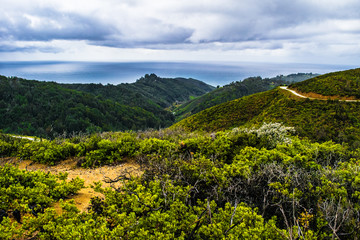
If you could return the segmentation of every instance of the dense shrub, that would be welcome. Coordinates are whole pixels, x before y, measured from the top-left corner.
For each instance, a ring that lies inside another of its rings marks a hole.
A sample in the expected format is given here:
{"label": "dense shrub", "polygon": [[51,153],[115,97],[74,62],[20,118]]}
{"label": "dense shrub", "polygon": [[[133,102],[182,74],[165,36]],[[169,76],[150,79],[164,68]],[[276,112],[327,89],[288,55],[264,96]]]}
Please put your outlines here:
{"label": "dense shrub", "polygon": [[[25,218],[21,226],[5,217],[0,226],[0,236],[6,239],[31,237],[35,235],[41,239],[80,238],[80,237],[96,239],[110,238],[183,239],[231,239],[256,237],[262,239],[322,239],[346,237],[350,240],[360,234],[358,225],[360,190],[359,166],[360,151],[332,142],[316,143],[290,135],[294,130],[275,123],[268,123],[255,128],[246,129],[238,128],[232,130],[210,133],[186,133],[176,130],[134,133],[110,133],[85,137],[77,140],[59,139],[52,141],[23,141],[3,138],[2,141],[11,145],[11,141],[15,141],[20,155],[52,163],[68,155],[81,157],[84,161],[82,166],[90,167],[135,158],[141,165],[143,173],[140,177],[133,178],[126,173],[108,181],[122,181],[121,187],[115,189],[101,188],[99,183],[94,184],[95,189],[103,193],[105,198],[93,198],[88,212],[81,213],[70,203],[63,204],[63,214],[57,215],[51,208],[33,217]],[[5,169],[3,187],[3,204],[0,208],[19,209],[23,212],[30,212],[30,208],[23,205],[34,201],[40,206],[65,197],[70,193],[76,191],[81,184],[81,180],[73,180],[69,186],[63,186],[66,175],[60,176],[56,179],[43,173],[35,173],[41,176],[37,182],[30,180],[36,176],[32,173],[8,176],[14,169]],[[47,157],[47,151],[55,152]]]}

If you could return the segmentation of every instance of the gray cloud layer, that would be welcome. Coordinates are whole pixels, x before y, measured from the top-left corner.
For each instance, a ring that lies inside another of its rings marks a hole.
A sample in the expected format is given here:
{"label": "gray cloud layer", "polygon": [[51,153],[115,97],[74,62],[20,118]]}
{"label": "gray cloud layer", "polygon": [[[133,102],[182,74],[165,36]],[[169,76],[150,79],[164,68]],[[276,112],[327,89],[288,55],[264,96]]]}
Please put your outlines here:
{"label": "gray cloud layer", "polygon": [[[219,48],[224,50],[239,49],[282,49],[286,44],[298,49],[305,44],[313,44],[317,46],[352,45],[359,49],[358,41],[360,36],[360,1],[350,0],[337,1],[333,0],[292,0],[214,0],[210,1],[200,0],[169,0],[165,1],[159,0],[150,1],[146,0],[90,0],[86,1],[78,0],[47,1],[41,0],[1,0],[5,2],[0,10],[0,51],[14,51],[28,49],[32,47],[17,46],[17,42],[47,42],[55,40],[84,40],[90,45],[124,48],[175,49],[213,49]],[[38,49],[42,51],[53,51],[47,47]]]}

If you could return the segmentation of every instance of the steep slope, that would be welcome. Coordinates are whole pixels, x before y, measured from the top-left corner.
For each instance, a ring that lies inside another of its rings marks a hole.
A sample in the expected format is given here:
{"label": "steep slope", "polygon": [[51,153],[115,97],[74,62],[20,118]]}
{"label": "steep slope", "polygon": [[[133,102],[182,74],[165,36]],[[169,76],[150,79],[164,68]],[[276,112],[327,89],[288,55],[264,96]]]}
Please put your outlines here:
{"label": "steep slope", "polygon": [[316,94],[321,95],[327,97],[331,97],[341,99],[360,99],[360,68],[356,69],[330,73],[316,77],[312,79],[307,80],[303,82],[296,83],[289,86],[290,88],[302,93],[308,94],[310,96]]}
{"label": "steep slope", "polygon": [[302,81],[313,77],[318,76],[318,74],[306,73],[298,73],[296,74],[291,74],[286,76],[280,75],[276,77],[272,78],[267,78],[263,79],[260,77],[253,77],[245,79],[240,82],[235,82],[225,86],[217,89],[198,98],[192,100],[180,106],[174,110],[175,112],[176,119],[179,120],[199,112],[207,108],[229,101],[259,92],[263,92],[284,84],[290,84],[294,82]]}
{"label": "steep slope", "polygon": [[16,78],[8,78],[0,76],[0,114],[1,116],[0,127],[4,132],[50,137],[66,132],[68,133],[81,131],[86,132],[118,130],[156,128],[166,123],[157,117],[153,113],[138,107],[127,106],[105,98],[86,93],[64,88],[59,84],[48,82],[33,81]]}
{"label": "steep slope", "polygon": [[360,142],[360,103],[356,102],[352,103],[329,100],[330,101],[312,100],[300,98],[285,90],[277,88],[269,91],[248,96],[212,107],[179,122],[172,127],[180,126],[191,131],[197,130],[210,131],[229,129],[242,126],[252,126],[260,124],[263,122],[282,122],[286,125],[295,127],[298,134],[303,137],[307,137],[314,140],[321,141],[332,140],[338,142],[347,142],[354,146],[358,146]]}

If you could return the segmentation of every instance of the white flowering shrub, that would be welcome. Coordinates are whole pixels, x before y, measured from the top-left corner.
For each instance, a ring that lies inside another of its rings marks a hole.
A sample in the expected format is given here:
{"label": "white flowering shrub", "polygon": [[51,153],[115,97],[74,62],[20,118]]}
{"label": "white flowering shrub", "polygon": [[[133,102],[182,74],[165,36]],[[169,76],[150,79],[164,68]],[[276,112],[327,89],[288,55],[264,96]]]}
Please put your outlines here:
{"label": "white flowering shrub", "polygon": [[290,136],[289,138],[290,133],[295,133],[295,129],[292,127],[287,127],[285,126],[281,123],[266,123],[264,122],[261,127],[257,128],[249,128],[251,129],[246,128],[242,129],[236,128],[233,129],[232,133],[237,133],[241,132],[251,134],[251,133],[255,133],[256,134],[258,138],[266,139],[268,141],[267,145],[269,148],[273,148],[277,146],[275,145],[282,144],[290,144],[291,142]]}

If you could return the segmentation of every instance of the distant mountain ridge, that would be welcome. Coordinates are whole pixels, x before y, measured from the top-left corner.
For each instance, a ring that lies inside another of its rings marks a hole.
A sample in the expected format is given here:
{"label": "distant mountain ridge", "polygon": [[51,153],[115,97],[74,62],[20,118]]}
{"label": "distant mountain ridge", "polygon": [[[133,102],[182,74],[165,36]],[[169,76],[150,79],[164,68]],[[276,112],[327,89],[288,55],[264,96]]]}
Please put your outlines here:
{"label": "distant mountain ridge", "polygon": [[166,108],[170,106],[175,102],[179,102],[188,101],[190,97],[197,97],[209,92],[216,88],[196,79],[188,78],[161,78],[154,74],[146,74],[145,76],[140,78],[134,83],[128,83],[115,85],[107,84],[109,85],[95,84],[60,84],[64,87],[80,91],[88,92],[96,95],[100,95],[114,100],[120,103],[133,106],[137,106],[147,109],[149,101],[151,105],[155,104],[162,108]]}
{"label": "distant mountain ridge", "polygon": [[177,102],[186,102],[192,97],[200,96],[209,92],[216,88],[196,79],[176,78],[161,78],[154,74],[147,74],[133,83],[129,83],[114,85],[109,84],[105,85],[99,84],[61,84],[63,87],[92,94],[96,96],[101,96],[105,98],[110,99],[118,103],[133,107],[139,107],[154,114],[158,118],[160,122],[157,128],[170,126],[174,121],[174,117],[172,113],[165,109]]}
{"label": "distant mountain ridge", "polygon": [[190,101],[186,103],[181,105],[174,110],[177,121],[184,118],[197,113],[207,108],[229,101],[259,92],[263,92],[284,84],[289,84],[302,81],[311,78],[318,76],[320,74],[304,73],[299,73],[295,74],[291,74],[286,76],[281,75],[271,78],[252,77],[244,79],[243,81],[238,81],[224,86]]}

